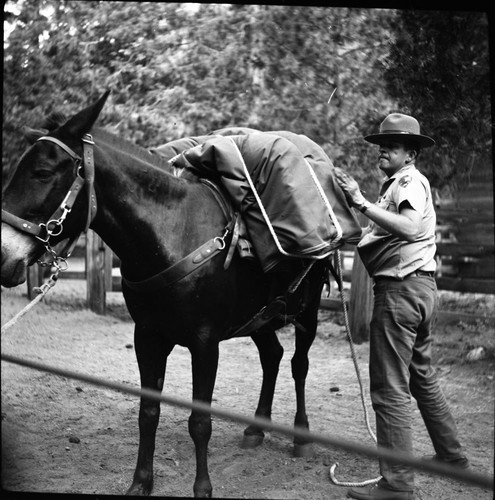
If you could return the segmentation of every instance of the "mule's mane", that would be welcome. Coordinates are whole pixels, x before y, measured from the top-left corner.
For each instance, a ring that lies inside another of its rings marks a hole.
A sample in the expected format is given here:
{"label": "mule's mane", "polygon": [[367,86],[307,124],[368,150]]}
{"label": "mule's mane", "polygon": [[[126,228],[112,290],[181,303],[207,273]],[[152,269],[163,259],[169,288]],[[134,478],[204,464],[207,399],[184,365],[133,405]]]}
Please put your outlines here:
{"label": "mule's mane", "polygon": [[149,164],[154,167],[156,167],[165,172],[171,174],[171,169],[164,158],[154,154],[145,148],[138,145],[128,140],[123,139],[106,129],[96,127],[91,131],[97,141],[103,141],[108,146],[120,152],[134,157]]}
{"label": "mule's mane", "polygon": [[[136,166],[132,171],[136,173],[135,181],[144,188],[148,195],[154,196],[159,201],[163,200],[164,193],[168,191],[168,195],[177,199],[182,197],[186,191],[188,183],[185,179],[174,176],[173,170],[165,158],[152,153],[145,148],[119,137],[115,134],[105,129],[98,127],[94,127],[91,131],[96,145],[107,147],[113,151],[119,158],[126,157],[123,161],[132,166]],[[146,173],[143,176],[143,169],[136,167],[140,164],[150,168],[145,169]],[[156,189],[159,184],[161,189]]]}

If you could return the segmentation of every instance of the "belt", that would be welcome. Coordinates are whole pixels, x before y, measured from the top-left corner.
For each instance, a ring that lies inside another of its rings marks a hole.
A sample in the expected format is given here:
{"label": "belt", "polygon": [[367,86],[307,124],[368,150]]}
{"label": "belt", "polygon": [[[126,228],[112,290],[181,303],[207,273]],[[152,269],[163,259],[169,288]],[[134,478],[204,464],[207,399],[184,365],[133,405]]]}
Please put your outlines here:
{"label": "belt", "polygon": [[405,276],[401,279],[390,276],[381,276],[373,277],[374,281],[381,281],[386,280],[397,281],[401,281],[407,279],[411,277],[429,277],[433,278],[435,274],[433,271],[429,271],[417,270]]}
{"label": "belt", "polygon": [[406,276],[405,278],[410,277],[408,276],[427,277],[434,277],[434,272],[432,271],[427,271],[417,270],[412,273]]}

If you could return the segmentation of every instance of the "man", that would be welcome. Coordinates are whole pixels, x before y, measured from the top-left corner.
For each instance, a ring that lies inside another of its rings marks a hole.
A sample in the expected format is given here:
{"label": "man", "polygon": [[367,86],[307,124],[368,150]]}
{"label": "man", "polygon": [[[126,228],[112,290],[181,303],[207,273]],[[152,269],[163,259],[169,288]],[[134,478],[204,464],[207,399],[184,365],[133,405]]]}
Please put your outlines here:
{"label": "man", "polygon": [[[454,420],[431,365],[432,328],[437,306],[435,271],[435,229],[436,219],[429,182],[414,166],[421,148],[434,146],[434,140],[420,133],[420,126],[416,119],[407,115],[395,113],[384,118],[378,134],[366,136],[365,140],[378,146],[378,167],[388,176],[381,189],[377,203],[371,204],[363,196],[356,181],[339,168],[335,169],[336,178],[352,205],[365,214],[371,221],[358,245],[358,252],[374,283],[374,307],[370,330],[370,394],[376,417],[377,446],[412,454],[412,434],[411,395],[415,398],[437,454],[426,458],[465,468],[469,466],[467,458],[463,455]],[[382,480],[372,488],[349,490],[348,497],[358,499],[412,499],[414,487],[413,470],[408,466],[380,460]]]}

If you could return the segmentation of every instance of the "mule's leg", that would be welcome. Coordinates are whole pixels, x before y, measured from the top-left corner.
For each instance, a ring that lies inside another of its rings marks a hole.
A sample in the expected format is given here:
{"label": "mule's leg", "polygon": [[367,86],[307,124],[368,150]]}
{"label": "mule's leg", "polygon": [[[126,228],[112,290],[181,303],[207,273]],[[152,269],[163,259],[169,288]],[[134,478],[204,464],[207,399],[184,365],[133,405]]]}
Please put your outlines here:
{"label": "mule's leg", "polygon": [[[131,495],[145,496],[151,493],[153,486],[153,458],[155,446],[155,439],[160,413],[160,402],[141,397],[139,416],[139,445],[137,463],[132,484],[126,494]],[[147,328],[135,327],[135,348],[140,374],[142,388],[157,390],[161,391],[163,387],[167,358],[173,348],[173,345],[164,345],[157,336],[152,336]]]}
{"label": "mule's leg", "polygon": [[[310,307],[299,316],[298,321],[307,329],[306,333],[296,327],[296,343],[294,355],[291,361],[292,375],[295,382],[296,400],[296,413],[294,422],[294,426],[309,430],[309,425],[306,412],[305,397],[305,386],[309,365],[308,353],[316,335],[318,307]],[[294,439],[294,456],[299,457],[304,457],[311,456],[313,452],[312,442],[306,439],[296,436]]]}
{"label": "mule's leg", "polygon": [[[253,337],[253,340],[258,348],[260,360],[263,372],[262,386],[256,411],[255,416],[265,417],[270,419],[277,376],[279,371],[279,367],[284,351],[274,331],[264,331]],[[241,446],[243,448],[253,448],[263,443],[264,433],[262,427],[251,425],[244,430],[243,440]]]}
{"label": "mule's leg", "polygon": [[[219,351],[217,342],[204,342],[198,335],[198,342],[190,348],[192,359],[193,391],[193,400],[211,404],[218,364],[218,359]],[[193,410],[189,418],[189,432],[195,446],[196,454],[196,476],[193,489],[195,497],[204,498],[211,498],[212,494],[212,487],[208,472],[207,453],[212,430],[211,415]]]}

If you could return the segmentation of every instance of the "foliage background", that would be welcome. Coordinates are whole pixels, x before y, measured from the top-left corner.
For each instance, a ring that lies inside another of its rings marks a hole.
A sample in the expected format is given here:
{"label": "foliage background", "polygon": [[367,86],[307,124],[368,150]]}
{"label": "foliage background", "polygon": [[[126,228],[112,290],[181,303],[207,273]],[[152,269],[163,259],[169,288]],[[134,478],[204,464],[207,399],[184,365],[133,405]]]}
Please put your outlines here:
{"label": "foliage background", "polygon": [[491,117],[488,15],[482,11],[399,10],[372,8],[147,2],[31,0],[9,0],[5,5],[3,131],[3,173],[13,165],[25,148],[21,132],[22,125],[41,126],[45,115],[57,110],[69,115],[97,99],[107,88],[113,91],[99,123],[148,148],[180,137],[203,134],[224,126],[245,126],[266,130],[284,129],[305,134],[321,145],[336,164],[348,169],[370,193],[376,192],[379,177],[374,150],[361,137],[376,130],[385,115],[395,111],[411,113],[422,123],[422,132],[435,137],[438,147],[422,152],[420,166],[435,187],[453,188],[463,183],[477,164],[491,161]]}

